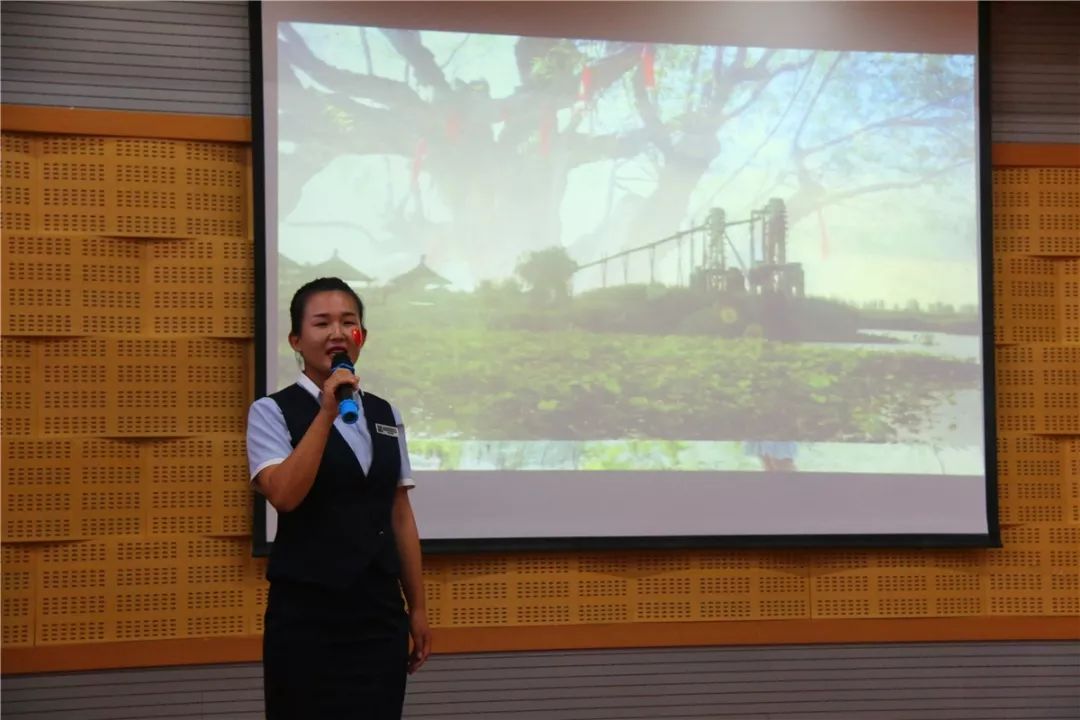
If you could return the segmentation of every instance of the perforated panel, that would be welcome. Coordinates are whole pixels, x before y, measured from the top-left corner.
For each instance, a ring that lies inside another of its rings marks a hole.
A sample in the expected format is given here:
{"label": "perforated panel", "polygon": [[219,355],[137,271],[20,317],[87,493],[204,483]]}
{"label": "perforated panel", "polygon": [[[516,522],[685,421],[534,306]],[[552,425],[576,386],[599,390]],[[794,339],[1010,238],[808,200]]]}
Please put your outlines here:
{"label": "perforated panel", "polygon": [[42,339],[26,345],[28,357],[15,359],[10,372],[26,377],[31,368],[38,370],[27,383],[5,387],[3,397],[5,417],[10,413],[12,435],[71,436],[98,435],[144,437],[200,434],[243,433],[243,407],[250,397],[250,344],[224,339],[131,339],[102,338]]}
{"label": "perforated panel", "polygon": [[989,578],[989,613],[993,615],[1080,615],[1080,527],[1057,524],[1035,524],[1007,528],[1003,535],[1004,549],[988,551],[987,570]]}
{"label": "perforated panel", "polygon": [[999,417],[1002,432],[1023,432],[1060,435],[1080,435],[1080,345],[1026,345],[1018,347],[1000,348],[998,354],[999,369],[998,382]]}
{"label": "perforated panel", "polygon": [[146,469],[151,486],[150,533],[167,535],[180,533],[246,537],[250,535],[251,500],[242,436],[224,436],[162,441],[147,444]]}
{"label": "perforated panel", "polygon": [[[4,136],[3,311],[0,370],[3,434],[4,646],[242,635],[261,632],[267,593],[263,563],[250,559],[250,511],[243,443],[244,417],[251,398],[253,266],[247,209],[248,152],[226,144],[10,135]],[[995,243],[1001,521],[1006,525],[1005,549],[979,552],[632,552],[428,557],[425,570],[430,619],[437,628],[705,621],[1077,614],[1080,499],[1080,247],[1076,243],[1075,171],[1007,169],[995,173],[998,230]]]}
{"label": "perforated panel", "polygon": [[243,443],[244,417],[251,395],[254,276],[247,198],[248,148],[228,144],[136,139],[5,134],[3,139],[4,205],[2,244],[2,377],[3,441],[4,645],[53,644],[255,633],[259,592],[265,603],[261,564],[250,559],[250,502]]}
{"label": "perforated panel", "polygon": [[1070,516],[1069,483],[1061,480],[1068,477],[1065,444],[1052,437],[1028,435],[1003,435],[998,438],[998,464],[999,474],[998,491],[1001,523],[1006,524],[1051,523],[1074,522]]}
{"label": "perforated panel", "polygon": [[48,544],[36,549],[39,570],[36,588],[38,615],[36,644],[239,635],[254,633],[254,609],[262,562],[252,559],[247,539],[204,538],[183,535],[148,539],[108,539],[74,543]]}
{"label": "perforated panel", "polygon": [[806,558],[798,555],[708,552],[680,554],[630,553],[587,555],[498,556],[482,558],[430,558],[426,570],[429,610],[442,626],[463,627],[502,624],[567,624],[736,619],[747,620],[810,617]]}
{"label": "perforated panel", "polygon": [[40,166],[35,155],[33,144],[29,137],[5,134],[2,140],[2,156],[0,162],[2,169],[2,193],[3,207],[0,213],[0,229],[4,232],[28,232],[34,229],[34,218],[41,212],[35,203],[35,189],[41,186]]}
{"label": "perforated panel", "polygon": [[[1059,290],[1061,309],[1061,340],[1066,343],[1080,344],[1080,259],[1071,259],[1060,264],[1058,268]],[[1080,231],[1076,231],[1073,236],[1080,238]],[[1076,213],[1080,217],[1080,209]]]}
{"label": "perforated panel", "polygon": [[185,533],[244,536],[250,535],[250,504],[242,435],[226,435],[196,439],[157,441],[86,438],[30,439],[4,438],[3,541],[38,541],[112,536],[169,535]]}
{"label": "perforated panel", "polygon": [[3,647],[29,646],[34,644],[34,626],[33,622],[35,607],[34,579],[35,575],[35,554],[31,547],[18,545],[4,544],[2,548],[2,601],[2,641]]}
{"label": "perforated panel", "polygon": [[815,618],[876,617],[920,617],[982,614],[985,610],[985,584],[979,552],[928,552],[912,551],[900,553],[841,553],[819,556],[812,572],[813,613]]}
{"label": "perforated panel", "polygon": [[250,338],[253,332],[253,259],[246,200],[246,150],[238,146],[176,141],[75,138],[38,138],[5,135],[5,196],[3,229],[4,333],[15,335],[186,335]]}
{"label": "perforated panel", "polygon": [[994,258],[995,292],[995,334],[999,342],[1056,342],[1060,335],[1060,317],[1055,274],[1055,263],[1049,259],[1026,256],[1002,255]]}
{"label": "perforated panel", "polygon": [[1080,253],[1080,168],[1009,168],[993,170],[994,252],[997,256],[1012,254],[1045,257],[1059,257],[1076,258]]}
{"label": "perforated panel", "polygon": [[1064,478],[1063,494],[1065,495],[1067,511],[1066,521],[1075,524],[1080,524],[1080,438],[1072,438],[1065,443]]}

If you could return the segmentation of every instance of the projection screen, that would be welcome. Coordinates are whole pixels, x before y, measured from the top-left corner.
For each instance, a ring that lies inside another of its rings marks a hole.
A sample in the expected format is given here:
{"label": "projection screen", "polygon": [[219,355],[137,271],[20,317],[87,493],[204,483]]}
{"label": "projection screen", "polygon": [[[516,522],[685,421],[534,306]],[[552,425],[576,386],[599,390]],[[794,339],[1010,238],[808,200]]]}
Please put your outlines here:
{"label": "projection screen", "polygon": [[[295,381],[299,367],[287,343],[289,299],[300,284],[320,276],[340,276],[363,297],[370,336],[357,364],[362,386],[390,400],[403,416],[416,489],[410,494],[429,547],[472,548],[733,545],[983,545],[996,543],[989,283],[988,140],[979,114],[979,12],[975,3],[274,3],[253,8],[254,124],[259,298],[256,392],[270,393]],[[266,551],[277,527],[273,508],[256,499],[256,551]]]}

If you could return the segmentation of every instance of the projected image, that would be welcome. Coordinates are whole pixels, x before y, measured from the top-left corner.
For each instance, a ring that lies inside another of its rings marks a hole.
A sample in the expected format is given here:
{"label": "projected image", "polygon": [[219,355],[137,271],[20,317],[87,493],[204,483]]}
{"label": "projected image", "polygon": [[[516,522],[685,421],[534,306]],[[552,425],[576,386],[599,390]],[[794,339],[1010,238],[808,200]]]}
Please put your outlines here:
{"label": "projected image", "polygon": [[[414,467],[422,469],[747,470],[980,475],[984,472],[974,58],[961,55],[691,46],[384,29],[280,22],[278,33],[278,337],[288,333],[287,301],[299,284],[319,275],[336,275],[353,284],[366,302],[371,338],[358,366],[361,382],[398,405],[408,426]],[[297,367],[281,341],[277,386],[292,383]]]}

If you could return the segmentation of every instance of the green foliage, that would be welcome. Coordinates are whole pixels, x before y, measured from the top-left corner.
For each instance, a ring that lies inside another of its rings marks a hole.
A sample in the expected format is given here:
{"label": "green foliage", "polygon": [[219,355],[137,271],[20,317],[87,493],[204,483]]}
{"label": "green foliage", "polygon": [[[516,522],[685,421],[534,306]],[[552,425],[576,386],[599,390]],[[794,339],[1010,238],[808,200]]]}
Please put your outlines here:
{"label": "green foliage", "polygon": [[577,74],[584,66],[586,58],[570,40],[560,40],[549,48],[545,55],[533,59],[531,70],[531,77],[536,80],[543,81],[550,81],[564,76]]}
{"label": "green foliage", "polygon": [[[887,442],[917,434],[933,424],[928,415],[950,392],[981,387],[981,367],[973,363],[920,355],[770,341],[777,328],[762,326],[762,298],[743,294],[711,299],[684,288],[624,286],[585,293],[568,303],[537,309],[534,296],[510,282],[481,286],[476,293],[428,293],[424,303],[370,292],[366,298],[371,338],[357,365],[363,385],[393,401],[406,416],[412,449],[437,458],[439,467],[457,466],[456,443],[438,444],[442,440],[777,440]],[[859,311],[835,302],[805,298],[789,309],[802,328],[835,326],[830,332],[847,332]],[[291,353],[283,346],[280,359],[286,383],[296,370]],[[630,461],[588,456],[586,463]]]}
{"label": "green foliage", "polygon": [[455,468],[460,467],[461,461],[462,447],[459,442],[433,439],[414,439],[410,436],[408,443],[411,456],[424,458],[437,467],[444,468]]}
{"label": "green foliage", "polygon": [[497,331],[476,324],[435,330],[414,322],[387,329],[360,361],[365,385],[390,397],[407,415],[412,437],[505,440],[577,440],[600,439],[738,440],[786,439],[879,442],[895,440],[901,432],[919,431],[937,394],[978,386],[982,372],[976,364],[924,356],[802,346],[749,339],[566,332]]}
{"label": "green foliage", "polygon": [[578,328],[595,332],[612,332],[701,335],[726,338],[757,337],[789,341],[830,340],[856,340],[860,323],[858,311],[842,303],[816,298],[786,298],[774,295],[755,295],[743,293],[715,294],[698,292],[690,289],[640,285],[626,285],[587,292],[575,298],[566,312],[569,323]]}
{"label": "green foliage", "polygon": [[516,268],[516,273],[531,291],[546,302],[553,302],[568,299],[570,291],[570,280],[578,265],[561,245],[529,253]]}

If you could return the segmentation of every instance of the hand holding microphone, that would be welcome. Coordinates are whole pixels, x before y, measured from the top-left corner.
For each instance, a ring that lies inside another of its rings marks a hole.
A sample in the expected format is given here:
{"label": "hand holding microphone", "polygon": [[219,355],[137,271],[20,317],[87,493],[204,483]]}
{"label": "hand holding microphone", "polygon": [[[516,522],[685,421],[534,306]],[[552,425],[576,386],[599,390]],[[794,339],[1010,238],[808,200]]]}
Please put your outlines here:
{"label": "hand holding microphone", "polygon": [[[337,386],[334,393],[339,415],[346,424],[354,424],[359,419],[359,408],[353,396],[354,383],[343,382]],[[346,370],[350,374],[354,374],[354,366],[346,353],[341,352],[333,355],[331,366],[332,375],[340,369]]]}
{"label": "hand holding microphone", "polygon": [[[346,424],[353,424],[357,422],[359,415],[359,407],[353,396],[354,390],[358,385],[355,379],[355,368],[347,353],[339,352],[332,357],[331,364],[331,378],[339,370],[343,370],[353,376],[352,382],[342,382],[336,385],[334,392],[334,398],[337,404],[338,414]],[[363,343],[363,335],[359,328],[352,328],[352,339],[359,348]]]}

